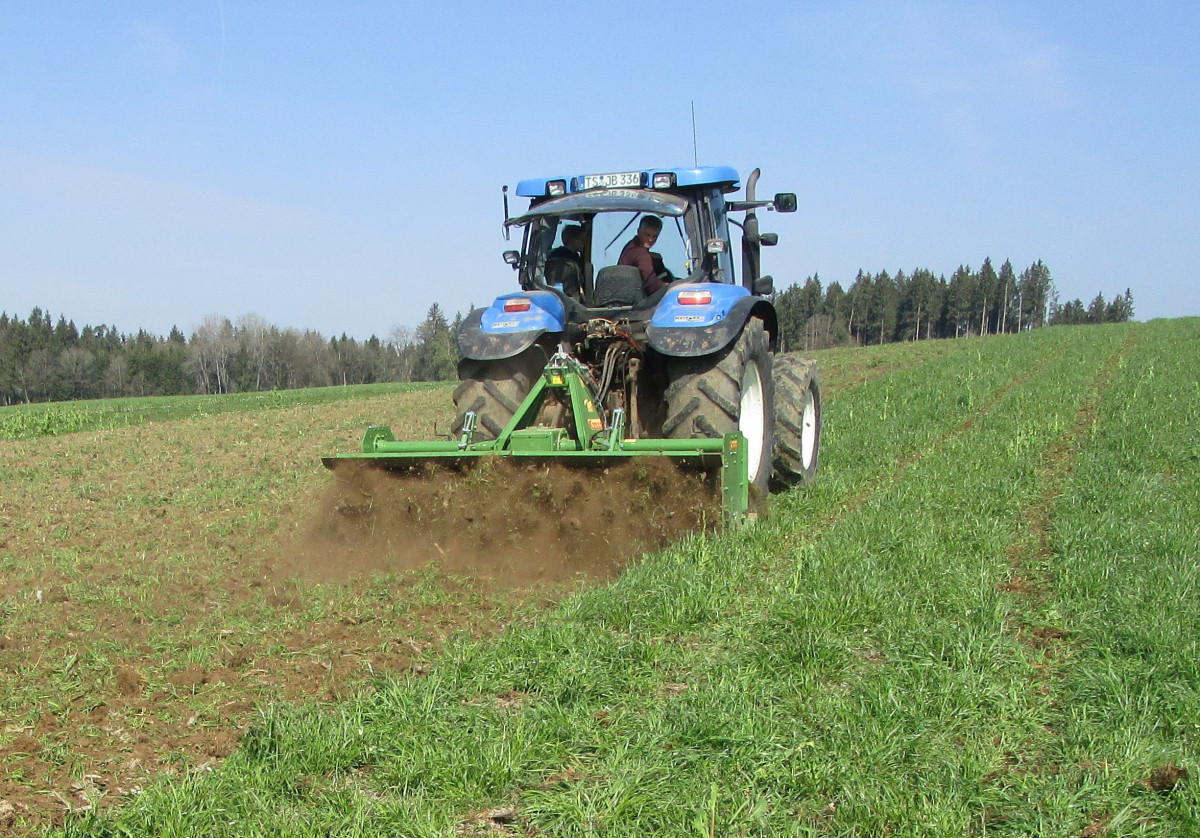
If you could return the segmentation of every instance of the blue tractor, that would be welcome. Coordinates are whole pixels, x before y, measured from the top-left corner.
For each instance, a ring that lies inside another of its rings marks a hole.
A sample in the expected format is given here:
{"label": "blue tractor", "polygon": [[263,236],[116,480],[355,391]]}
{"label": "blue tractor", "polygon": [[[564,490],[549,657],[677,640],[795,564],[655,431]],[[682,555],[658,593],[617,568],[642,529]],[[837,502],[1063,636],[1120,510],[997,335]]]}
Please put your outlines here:
{"label": "blue tractor", "polygon": [[[643,170],[524,180],[516,186],[516,196],[531,199],[525,212],[510,218],[505,188],[505,234],[518,233],[521,247],[503,254],[516,273],[520,289],[497,298],[490,306],[472,311],[456,334],[460,360],[454,431],[459,452],[541,446],[546,454],[618,454],[699,452],[692,460],[730,440],[744,464],[744,488],[752,501],[769,491],[813,480],[817,469],[821,423],[821,394],[816,362],[776,353],[780,344],[772,277],[760,274],[761,247],[777,244],[778,234],[760,232],[757,211],[794,212],[796,195],[782,192],[769,201],[756,199],[757,168],[746,179],[744,198],[734,198],[742,183],[736,169],[719,166]],[[658,232],[649,264],[633,240],[645,229]],[[740,229],[740,260],[736,259],[731,225]]]}

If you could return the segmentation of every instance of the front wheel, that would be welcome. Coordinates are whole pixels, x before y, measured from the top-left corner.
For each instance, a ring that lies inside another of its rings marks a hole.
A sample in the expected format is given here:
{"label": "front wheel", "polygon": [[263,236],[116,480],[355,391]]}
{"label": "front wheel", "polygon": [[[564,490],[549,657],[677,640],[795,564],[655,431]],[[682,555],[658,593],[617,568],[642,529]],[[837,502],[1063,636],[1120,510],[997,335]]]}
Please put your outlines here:
{"label": "front wheel", "polygon": [[774,416],[774,443],[772,489],[784,489],[791,486],[810,483],[815,478],[818,466],[821,429],[821,393],[818,369],[815,361],[792,355],[783,355],[774,358],[775,409]]}
{"label": "front wheel", "polygon": [[760,320],[750,319],[734,342],[720,352],[697,358],[670,358],[668,362],[667,417],[663,424],[664,437],[675,439],[700,438],[720,438],[726,434],[740,431],[747,441],[750,486],[754,495],[761,499],[767,493],[772,467],[774,408],[774,386],[769,338]]}

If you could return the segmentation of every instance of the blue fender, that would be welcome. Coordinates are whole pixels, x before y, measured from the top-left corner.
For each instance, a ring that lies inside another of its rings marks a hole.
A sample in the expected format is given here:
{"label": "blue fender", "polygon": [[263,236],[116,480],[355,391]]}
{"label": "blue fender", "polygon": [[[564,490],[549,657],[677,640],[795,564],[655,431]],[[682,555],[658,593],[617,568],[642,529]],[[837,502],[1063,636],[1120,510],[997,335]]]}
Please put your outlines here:
{"label": "blue fender", "polygon": [[[774,348],[778,327],[774,307],[768,300],[752,295],[745,287],[715,283],[673,283],[658,305],[647,329],[650,345],[661,354],[678,357],[696,357],[719,351],[735,340],[750,317],[761,318]],[[693,302],[681,302],[681,295],[686,299]]]}
{"label": "blue fender", "polygon": [[476,309],[465,318],[456,335],[456,344],[463,357],[475,360],[497,360],[517,355],[535,342],[543,333],[564,331],[567,318],[565,307],[559,296],[552,291],[528,290],[498,297],[489,307]]}

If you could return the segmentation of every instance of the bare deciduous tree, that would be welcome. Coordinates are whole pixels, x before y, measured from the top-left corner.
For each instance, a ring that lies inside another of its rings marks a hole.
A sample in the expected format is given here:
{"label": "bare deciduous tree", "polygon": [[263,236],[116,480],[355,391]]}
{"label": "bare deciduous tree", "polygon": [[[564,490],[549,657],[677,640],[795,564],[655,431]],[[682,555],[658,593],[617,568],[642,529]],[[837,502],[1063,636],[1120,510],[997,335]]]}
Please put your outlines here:
{"label": "bare deciduous tree", "polygon": [[204,394],[232,392],[232,384],[229,373],[229,360],[236,348],[236,341],[233,327],[229,320],[215,315],[207,315],[193,333],[188,345],[188,364],[197,382],[197,392]]}
{"label": "bare deciduous tree", "polygon": [[70,389],[71,397],[76,398],[82,397],[90,380],[91,367],[94,356],[89,350],[78,347],[69,347],[61,351],[58,358],[59,368]]}
{"label": "bare deciduous tree", "polygon": [[111,357],[103,375],[103,383],[106,393],[111,397],[125,395],[128,376],[128,364],[123,355],[117,354]]}
{"label": "bare deciduous tree", "polygon": [[250,313],[238,318],[236,332],[239,344],[245,350],[255,377],[254,391],[258,391],[262,389],[266,373],[266,366],[271,328],[269,323],[262,317],[256,314]]}

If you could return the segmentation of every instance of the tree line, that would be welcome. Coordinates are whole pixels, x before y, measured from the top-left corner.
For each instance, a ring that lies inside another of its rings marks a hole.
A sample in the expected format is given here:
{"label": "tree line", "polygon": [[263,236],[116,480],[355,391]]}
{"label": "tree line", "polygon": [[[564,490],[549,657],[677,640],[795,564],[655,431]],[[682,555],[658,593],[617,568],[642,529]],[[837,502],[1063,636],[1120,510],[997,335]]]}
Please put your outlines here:
{"label": "tree line", "polygon": [[1007,259],[997,272],[989,257],[977,271],[963,264],[948,279],[927,269],[870,274],[860,270],[848,290],[836,281],[824,287],[816,274],[774,296],[784,351],[810,350],[845,345],[858,345],[1019,332],[1050,325],[1129,321],[1134,314],[1131,290],[1106,303],[1101,293],[1086,308],[1078,298],[1060,306],[1049,269],[1040,259],[1018,274]]}
{"label": "tree line", "polygon": [[72,320],[35,308],[26,319],[0,312],[0,405],[20,403],[128,396],[212,394],[366,383],[444,380],[455,377],[457,354],[453,337],[462,316],[448,319],[436,302],[416,329],[397,327],[386,340],[373,336],[363,342],[344,335],[328,339],[313,330],[279,329],[253,313],[231,321],[224,317],[208,315],[188,338],[175,326],[165,339],[140,329],[136,334],[123,334],[114,326],[86,326],[80,331]]}
{"label": "tree line", "polygon": [[[448,318],[436,302],[416,328],[398,327],[384,340],[373,336],[362,342],[345,335],[328,339],[313,330],[281,329],[250,313],[235,320],[211,314],[187,337],[176,327],[164,338],[142,330],[127,335],[110,326],[86,326],[80,331],[72,321],[35,308],[26,319],[0,312],[0,404],[128,396],[212,394],[350,384],[446,380],[455,378],[458,355],[453,337],[463,316]],[[1008,260],[996,271],[988,258],[977,271],[962,265],[947,279],[926,269],[872,274],[860,270],[848,290],[836,281],[825,287],[815,275],[774,295],[784,351],[1025,331],[1047,325],[1128,321],[1133,317],[1133,296],[1128,289],[1108,302],[1099,294],[1086,306],[1078,299],[1060,305],[1048,268],[1039,260],[1017,275]]]}

